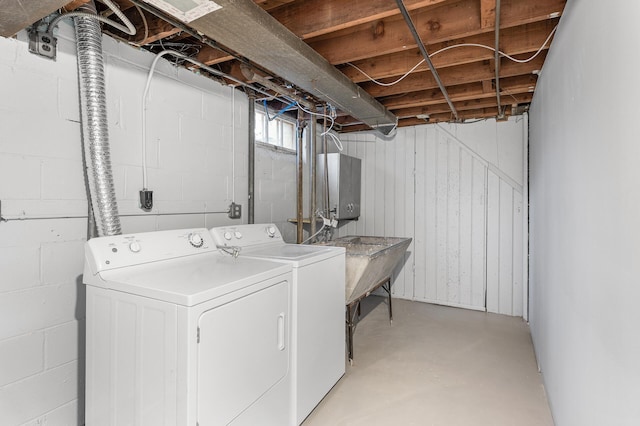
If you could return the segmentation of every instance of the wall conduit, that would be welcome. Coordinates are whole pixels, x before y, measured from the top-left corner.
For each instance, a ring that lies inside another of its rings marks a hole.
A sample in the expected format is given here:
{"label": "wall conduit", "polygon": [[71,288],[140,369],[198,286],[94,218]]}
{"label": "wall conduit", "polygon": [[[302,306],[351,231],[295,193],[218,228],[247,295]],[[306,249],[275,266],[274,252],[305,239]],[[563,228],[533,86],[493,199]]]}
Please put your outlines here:
{"label": "wall conduit", "polygon": [[424,44],[421,39],[409,14],[404,4],[403,0],[396,0],[397,5],[416,43],[435,79],[456,120],[459,119],[458,113],[435,67],[432,62]]}

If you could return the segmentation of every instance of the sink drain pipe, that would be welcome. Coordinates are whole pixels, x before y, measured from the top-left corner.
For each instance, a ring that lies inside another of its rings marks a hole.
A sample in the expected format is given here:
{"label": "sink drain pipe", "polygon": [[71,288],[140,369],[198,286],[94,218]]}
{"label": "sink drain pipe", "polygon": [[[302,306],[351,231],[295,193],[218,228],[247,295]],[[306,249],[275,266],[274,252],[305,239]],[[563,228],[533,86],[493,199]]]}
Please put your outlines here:
{"label": "sink drain pipe", "polygon": [[[98,21],[92,17],[81,16],[74,18],[77,47],[78,74],[80,94],[80,105],[82,129],[82,140],[86,164],[85,171],[88,179],[91,208],[94,212],[98,236],[108,236],[121,234],[121,227],[112,172],[109,147],[104,66],[102,51],[102,32]],[[95,15],[96,11],[95,5],[92,1],[81,7],[82,11]]]}

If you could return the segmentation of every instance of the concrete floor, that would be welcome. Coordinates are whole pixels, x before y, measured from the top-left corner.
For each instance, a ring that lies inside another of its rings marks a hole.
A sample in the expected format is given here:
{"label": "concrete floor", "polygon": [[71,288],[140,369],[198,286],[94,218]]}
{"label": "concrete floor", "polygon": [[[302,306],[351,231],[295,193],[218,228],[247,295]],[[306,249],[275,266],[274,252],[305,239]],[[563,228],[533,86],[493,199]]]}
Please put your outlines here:
{"label": "concrete floor", "polygon": [[395,299],[393,303],[394,321],[389,326],[386,299],[379,297],[368,297],[362,303],[362,317],[355,334],[354,361],[353,366],[347,365],[346,374],[304,422],[304,426],[385,425],[402,426],[406,425],[541,426],[553,424],[540,376],[538,372],[528,326],[522,319],[467,310]]}

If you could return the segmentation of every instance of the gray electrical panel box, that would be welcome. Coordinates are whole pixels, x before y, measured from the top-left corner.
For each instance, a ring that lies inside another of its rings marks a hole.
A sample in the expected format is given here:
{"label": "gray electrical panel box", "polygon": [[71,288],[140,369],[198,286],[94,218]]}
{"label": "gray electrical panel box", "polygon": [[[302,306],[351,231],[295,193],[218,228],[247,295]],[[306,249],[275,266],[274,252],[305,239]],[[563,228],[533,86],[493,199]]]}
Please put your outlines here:
{"label": "gray electrical panel box", "polygon": [[[329,153],[327,157],[328,183],[329,193],[329,207],[330,211],[335,213],[335,218],[339,220],[348,219],[357,219],[360,215],[361,171],[361,160],[357,158],[338,153]],[[323,200],[325,176],[324,170],[325,166],[325,158],[324,154],[319,154],[317,161],[317,183],[318,206],[324,206]]]}

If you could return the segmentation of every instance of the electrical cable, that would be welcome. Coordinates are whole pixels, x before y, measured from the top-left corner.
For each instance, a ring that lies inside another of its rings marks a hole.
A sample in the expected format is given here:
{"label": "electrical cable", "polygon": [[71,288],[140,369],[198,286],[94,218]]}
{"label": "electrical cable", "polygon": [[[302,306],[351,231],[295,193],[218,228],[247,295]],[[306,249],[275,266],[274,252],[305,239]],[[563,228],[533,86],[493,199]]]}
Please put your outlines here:
{"label": "electrical cable", "polygon": [[[369,75],[363,70],[354,64],[349,62],[346,64],[354,68],[364,75],[370,81],[378,85],[386,87],[392,86],[400,82],[413,72],[426,61],[423,59],[398,79],[389,83],[380,82]],[[526,63],[531,61],[537,57],[543,50],[557,29],[557,24],[550,33],[547,38],[537,51],[530,57],[526,59],[517,59],[503,52],[498,50],[498,54],[516,63]],[[436,55],[452,49],[464,47],[474,47],[486,49],[492,51],[496,51],[495,47],[473,43],[463,43],[461,44],[453,45],[445,47],[430,54],[429,57],[432,57]]]}
{"label": "electrical cable", "polygon": [[191,63],[207,71],[212,74],[232,81],[240,85],[251,89],[264,95],[271,96],[268,92],[264,91],[215,69],[210,67],[203,63],[191,58],[180,52],[169,50],[164,50],[156,55],[149,70],[142,98],[142,118],[141,122],[142,128],[142,158],[143,180],[143,190],[147,190],[147,179],[146,140],[146,104],[151,81],[157,64],[161,57],[168,55],[172,55]]}
{"label": "electrical cable", "polygon": [[74,17],[85,17],[94,19],[109,25],[129,35],[136,35],[136,28],[121,10],[110,0],[100,0],[111,9],[114,13],[125,25],[123,25],[102,16],[86,12],[77,11],[66,13],[57,17],[50,22],[47,28],[46,33],[53,36],[53,30],[63,18],[64,19]]}
{"label": "electrical cable", "polygon": [[263,99],[262,101],[266,116],[267,116],[268,121],[272,121],[285,112],[291,110],[293,106],[296,106],[297,102],[295,101],[290,102],[289,104],[279,111],[277,112],[275,116],[271,117],[269,115],[267,103],[267,99]]}
{"label": "electrical cable", "polygon": [[329,136],[332,140],[336,146],[339,151],[343,151],[343,146],[340,140],[334,134],[330,133],[335,123],[334,117],[333,116],[337,115],[335,108],[331,105],[327,104],[330,110],[330,114],[329,115],[322,113],[318,113],[307,110],[298,103],[297,102],[297,106],[303,111],[313,116],[325,117],[329,119],[331,123],[328,129],[323,132],[320,136]]}
{"label": "electrical cable", "polygon": [[301,244],[304,244],[316,237],[318,235],[325,229],[326,225],[322,224],[324,225],[314,234],[302,242]]}
{"label": "electrical cable", "polygon": [[[142,10],[137,4],[133,4],[136,9],[140,15],[144,26],[144,37],[142,41],[142,42],[146,41],[149,35],[149,28],[147,20]],[[141,48],[142,44],[140,43],[131,43]]]}

